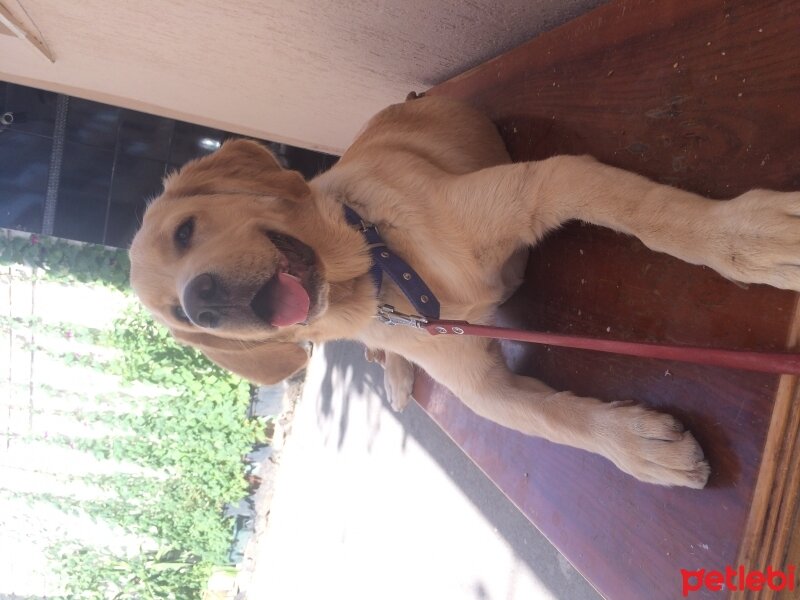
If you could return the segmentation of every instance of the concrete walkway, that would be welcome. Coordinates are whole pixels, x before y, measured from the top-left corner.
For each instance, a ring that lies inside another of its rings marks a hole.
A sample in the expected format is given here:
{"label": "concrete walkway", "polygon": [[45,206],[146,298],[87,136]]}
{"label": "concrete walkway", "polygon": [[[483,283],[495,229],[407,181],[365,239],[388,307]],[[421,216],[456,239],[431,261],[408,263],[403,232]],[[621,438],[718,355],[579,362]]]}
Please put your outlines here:
{"label": "concrete walkway", "polygon": [[548,598],[583,600],[599,598],[594,590],[415,404],[399,416],[392,412],[384,397],[381,368],[364,362],[362,347],[351,343],[332,343],[317,349],[311,363],[303,396],[296,409],[292,430],[283,451],[268,526],[258,545],[257,568],[248,597],[256,600],[271,598],[306,600],[514,600]]}

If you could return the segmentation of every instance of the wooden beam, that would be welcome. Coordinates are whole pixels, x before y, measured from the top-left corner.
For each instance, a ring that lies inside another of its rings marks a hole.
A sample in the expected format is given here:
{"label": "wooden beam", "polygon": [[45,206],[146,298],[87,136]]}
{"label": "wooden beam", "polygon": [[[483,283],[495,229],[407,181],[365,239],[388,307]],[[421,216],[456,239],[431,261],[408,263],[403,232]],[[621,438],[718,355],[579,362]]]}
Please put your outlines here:
{"label": "wooden beam", "polygon": [[[418,376],[413,396],[518,507],[604,596],[618,600],[670,600],[681,597],[681,570],[725,570],[726,566],[777,570],[800,559],[800,413],[800,377],[766,377],[737,371],[604,356],[576,350],[501,344],[514,370],[541,379],[552,387],[611,400],[635,400],[678,417],[698,438],[713,469],[709,486],[702,491],[643,485],[627,477],[602,458],[523,436],[480,419],[427,377]],[[497,125],[513,160],[540,160],[558,154],[592,154],[602,162],[714,198],[730,198],[756,187],[796,191],[800,120],[800,49],[798,0],[694,0],[615,0],[427,92],[465,100],[485,111]],[[524,284],[496,314],[500,325],[626,339],[662,339],[735,348],[781,349],[798,343],[797,295],[764,286],[739,288],[710,272],[647,250],[638,240],[575,222],[553,232],[532,250]],[[740,592],[735,600],[772,600],[772,590]],[[730,595],[705,589],[692,596],[711,600]]]}
{"label": "wooden beam", "polygon": [[0,23],[7,28],[20,39],[27,43],[40,53],[52,63],[54,63],[55,59],[51,51],[41,39],[27,29],[25,25],[14,16],[2,2],[0,2]]}
{"label": "wooden beam", "polygon": [[[800,513],[800,381],[798,377],[786,375],[781,378],[755,490],[739,553],[738,564],[744,565],[749,570],[766,570],[768,566],[785,571],[791,565],[797,565],[800,560],[800,546],[794,538],[795,527]],[[777,596],[775,591],[765,589],[759,592],[741,591],[731,595],[732,600],[769,600]],[[787,346],[791,349],[796,349],[800,341],[800,303],[797,304]]]}

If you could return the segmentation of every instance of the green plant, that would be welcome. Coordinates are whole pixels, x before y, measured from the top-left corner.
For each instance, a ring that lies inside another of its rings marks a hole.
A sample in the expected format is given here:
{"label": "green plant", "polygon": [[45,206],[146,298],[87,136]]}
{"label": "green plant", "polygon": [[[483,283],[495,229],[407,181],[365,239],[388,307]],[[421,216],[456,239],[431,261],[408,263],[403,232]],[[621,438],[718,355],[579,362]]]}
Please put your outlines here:
{"label": "green plant", "polygon": [[[70,399],[74,406],[60,414],[104,427],[102,437],[70,438],[54,434],[39,439],[48,443],[90,452],[98,458],[136,464],[142,468],[142,475],[92,475],[79,478],[103,491],[96,500],[81,501],[66,494],[40,494],[27,498],[33,502],[46,502],[69,513],[81,514],[122,528],[140,539],[149,539],[158,549],[147,546],[137,552],[120,554],[107,548],[86,547],[66,541],[49,548],[63,575],[69,598],[165,598],[186,599],[199,597],[213,565],[226,563],[233,521],[222,516],[224,504],[237,502],[248,490],[243,475],[243,457],[255,443],[265,440],[264,423],[246,418],[252,391],[251,385],[210,362],[199,351],[177,344],[167,330],[155,323],[136,303],[124,312],[108,332],[63,323],[53,324],[34,318],[0,318],[0,330],[11,333],[22,327],[42,335],[63,337],[89,346],[75,352],[54,352],[39,336],[26,348],[51,355],[65,364],[99,369],[119,376],[122,386],[117,394],[87,392],[85,399],[51,385],[39,385],[40,391]],[[100,284],[128,293],[128,257],[123,251],[34,235],[6,234],[0,236],[0,266],[26,265],[34,269],[28,275],[66,283]],[[162,391],[158,394],[138,396],[131,391],[136,382],[148,382]],[[112,347],[118,352],[95,354],[90,346]]]}
{"label": "green plant", "polygon": [[123,250],[100,245],[79,243],[43,235],[32,234],[28,235],[8,230],[0,230],[0,266],[23,265],[41,270],[39,276],[66,283],[75,282],[105,285],[123,291],[129,289],[128,281],[130,265],[127,253]]}
{"label": "green plant", "polygon": [[49,554],[70,574],[66,586],[67,598],[71,600],[134,600],[151,599],[186,600],[199,598],[212,569],[211,565],[201,563],[197,557],[182,551],[168,548],[160,548],[152,550],[141,550],[131,556],[121,557],[107,550],[67,544],[52,547]]}
{"label": "green plant", "polygon": [[[48,442],[90,452],[98,458],[129,462],[167,474],[163,478],[122,476],[91,477],[87,481],[112,492],[110,498],[82,502],[63,496],[39,496],[39,500],[49,502],[70,513],[79,513],[120,526],[129,533],[152,538],[163,547],[193,557],[178,572],[182,582],[193,573],[196,586],[204,582],[211,565],[224,563],[229,546],[232,521],[221,516],[224,504],[237,502],[246,492],[242,459],[255,443],[265,440],[263,424],[245,417],[252,391],[249,384],[211,363],[200,353],[177,344],[165,329],[158,325],[135,304],[117,321],[113,330],[103,335],[103,342],[122,351],[107,367],[125,382],[146,381],[165,388],[165,395],[140,400],[135,411],[112,415],[101,412],[101,420],[113,428],[108,435],[98,438],[70,438],[50,435]],[[83,582],[113,572],[126,595],[144,580],[154,562],[137,558],[137,574],[121,581],[122,573],[133,574],[133,566],[119,557],[110,562],[99,563],[96,555],[88,550],[62,565],[68,581]],[[160,569],[149,574],[161,581],[167,575]]]}
{"label": "green plant", "polygon": [[7,334],[17,328],[29,329],[33,332],[58,336],[67,339],[97,345],[102,344],[105,337],[103,332],[97,329],[73,323],[64,322],[54,323],[48,323],[37,317],[11,317],[7,315],[0,315],[0,331]]}

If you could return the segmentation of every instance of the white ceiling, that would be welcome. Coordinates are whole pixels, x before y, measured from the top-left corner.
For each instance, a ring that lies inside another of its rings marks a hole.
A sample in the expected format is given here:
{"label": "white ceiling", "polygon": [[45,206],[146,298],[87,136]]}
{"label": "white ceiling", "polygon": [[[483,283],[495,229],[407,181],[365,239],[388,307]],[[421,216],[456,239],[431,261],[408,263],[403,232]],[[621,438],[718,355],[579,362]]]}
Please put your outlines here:
{"label": "white ceiling", "polygon": [[366,119],[385,105],[402,100],[409,90],[420,91],[495,56],[598,5],[604,0],[510,0],[498,3],[491,0],[284,0],[169,0],[0,0],[18,19],[38,29],[57,59],[54,65],[23,42],[11,36],[0,36],[0,79],[35,86],[205,124],[260,137],[336,152],[344,149]]}

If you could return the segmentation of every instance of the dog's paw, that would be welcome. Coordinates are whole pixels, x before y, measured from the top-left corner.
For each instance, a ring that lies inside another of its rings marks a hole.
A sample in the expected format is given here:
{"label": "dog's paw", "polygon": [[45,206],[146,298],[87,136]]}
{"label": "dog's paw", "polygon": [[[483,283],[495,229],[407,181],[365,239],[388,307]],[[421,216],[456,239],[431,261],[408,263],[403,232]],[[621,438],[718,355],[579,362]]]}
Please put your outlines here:
{"label": "dog's paw", "polygon": [[385,363],[385,354],[384,350],[367,347],[365,347],[364,355],[366,361],[372,363],[376,363],[384,367]]}
{"label": "dog's paw", "polygon": [[685,430],[681,423],[670,415],[649,410],[633,403],[616,402],[607,405],[599,422],[597,434],[602,441],[602,453],[625,472],[642,481],[665,486],[682,486],[700,489],[706,485],[710,472],[710,468],[699,445],[691,434]]}
{"label": "dog's paw", "polygon": [[413,364],[397,354],[386,352],[384,366],[384,384],[389,402],[393,409],[397,412],[402,412],[413,398],[412,395],[414,380],[414,369]]}
{"label": "dog's paw", "polygon": [[711,225],[713,229],[707,239],[715,264],[709,264],[725,276],[746,283],[759,283],[785,289],[800,290],[800,192],[777,192],[766,190],[752,190],[732,200],[717,203]]}

